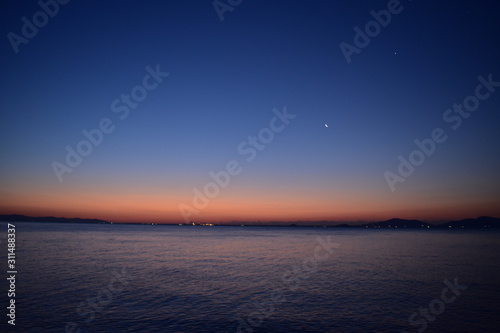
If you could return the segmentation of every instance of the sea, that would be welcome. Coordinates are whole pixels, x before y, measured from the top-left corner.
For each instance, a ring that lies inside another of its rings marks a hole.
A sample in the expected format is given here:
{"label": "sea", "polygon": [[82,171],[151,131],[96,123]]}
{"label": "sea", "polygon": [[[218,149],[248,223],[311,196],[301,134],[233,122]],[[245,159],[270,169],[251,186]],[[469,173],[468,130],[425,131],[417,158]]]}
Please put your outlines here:
{"label": "sea", "polygon": [[[337,332],[500,332],[500,232],[495,230],[377,229],[345,228],[236,226],[183,226],[14,222],[15,234],[15,274],[8,273],[8,222],[0,222],[1,281],[1,332]],[[12,314],[12,299],[16,308]]]}

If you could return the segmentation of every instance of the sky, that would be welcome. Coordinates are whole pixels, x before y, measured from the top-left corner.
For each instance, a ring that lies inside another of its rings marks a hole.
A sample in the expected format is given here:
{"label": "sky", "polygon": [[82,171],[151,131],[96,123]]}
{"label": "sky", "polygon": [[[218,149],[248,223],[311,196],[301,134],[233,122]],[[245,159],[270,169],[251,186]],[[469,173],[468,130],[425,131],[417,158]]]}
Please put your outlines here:
{"label": "sky", "polygon": [[117,222],[153,222],[160,223],[252,221],[364,221],[394,218],[438,220],[500,215],[500,86],[499,1],[297,1],[232,0],[166,1],[21,1],[7,0],[0,5],[1,50],[0,129],[0,214],[96,218]]}

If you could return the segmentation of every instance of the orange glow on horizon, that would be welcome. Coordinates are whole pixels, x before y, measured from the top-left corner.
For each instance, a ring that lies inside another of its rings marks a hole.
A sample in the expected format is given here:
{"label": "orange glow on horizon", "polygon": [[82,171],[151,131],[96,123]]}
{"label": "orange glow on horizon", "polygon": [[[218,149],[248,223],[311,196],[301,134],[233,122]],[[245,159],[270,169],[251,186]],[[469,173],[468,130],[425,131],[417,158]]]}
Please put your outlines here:
{"label": "orange glow on horizon", "polygon": [[[328,188],[292,190],[292,186],[285,188],[269,188],[264,190],[246,185],[226,188],[217,196],[209,200],[208,206],[198,209],[199,214],[194,214],[188,219],[195,222],[224,223],[235,221],[336,221],[340,222],[361,221],[377,221],[397,218],[427,220],[452,220],[482,216],[500,217],[500,207],[495,200],[479,200],[471,201],[467,196],[447,196],[430,193],[411,194],[403,193],[396,195],[392,193],[359,188],[358,190],[344,188],[335,191]],[[154,187],[125,186],[121,184],[116,186],[106,185],[92,186],[84,184],[65,184],[60,185],[18,186],[16,191],[8,191],[4,188],[0,192],[0,214],[21,214],[31,216],[43,216],[93,218],[117,222],[185,223],[178,204],[184,204],[194,209],[201,207],[193,202],[193,192],[185,189],[171,188],[167,191],[160,186]]]}
{"label": "orange glow on horizon", "polygon": [[[451,205],[439,206],[433,204],[431,200],[421,200],[418,204],[413,201],[393,200],[389,205],[383,196],[376,201],[371,200],[366,196],[332,196],[319,200],[303,198],[298,195],[281,196],[279,199],[272,194],[258,197],[246,195],[216,198],[211,200],[206,208],[198,209],[199,213],[190,217],[193,222],[222,223],[236,221],[281,221],[285,222],[298,221],[337,221],[341,222],[386,220],[392,218],[431,220],[460,219],[477,217],[483,215],[500,216],[500,211],[494,203]],[[43,216],[93,218],[117,222],[185,223],[177,205],[184,203],[192,207],[192,197],[167,196],[158,194],[153,195],[108,193],[103,194],[82,193],[67,195],[39,195],[33,194],[29,196],[18,195],[1,196],[0,214],[21,214],[31,216]]]}

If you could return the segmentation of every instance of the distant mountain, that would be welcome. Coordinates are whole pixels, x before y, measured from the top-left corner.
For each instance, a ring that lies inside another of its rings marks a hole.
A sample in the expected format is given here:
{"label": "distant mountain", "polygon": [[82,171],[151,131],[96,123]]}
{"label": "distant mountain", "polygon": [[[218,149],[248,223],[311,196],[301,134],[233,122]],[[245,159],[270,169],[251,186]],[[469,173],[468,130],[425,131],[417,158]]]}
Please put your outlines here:
{"label": "distant mountain", "polygon": [[437,225],[433,225],[426,222],[421,221],[417,220],[408,220],[395,218],[385,221],[368,223],[360,226],[367,228],[445,228],[449,229],[458,228],[476,229],[483,228],[500,228],[500,218],[488,217],[483,216],[478,218],[472,219],[467,219],[456,221],[452,221]]}
{"label": "distant mountain", "polygon": [[51,217],[53,216],[45,217],[33,217],[22,215],[18,215],[15,214],[11,215],[0,215],[0,221],[19,222],[45,222],[68,223],[85,223],[106,224],[110,224],[110,222],[104,220],[96,219],[91,219],[71,218]]}
{"label": "distant mountain", "polygon": [[432,227],[432,225],[428,223],[422,221],[416,220],[410,220],[395,218],[389,220],[378,222],[374,222],[362,225],[363,227],[368,228],[425,228]]}
{"label": "distant mountain", "polygon": [[439,227],[450,228],[500,228],[500,219],[492,217],[483,216],[475,219],[465,219],[457,221],[452,221],[439,225]]}

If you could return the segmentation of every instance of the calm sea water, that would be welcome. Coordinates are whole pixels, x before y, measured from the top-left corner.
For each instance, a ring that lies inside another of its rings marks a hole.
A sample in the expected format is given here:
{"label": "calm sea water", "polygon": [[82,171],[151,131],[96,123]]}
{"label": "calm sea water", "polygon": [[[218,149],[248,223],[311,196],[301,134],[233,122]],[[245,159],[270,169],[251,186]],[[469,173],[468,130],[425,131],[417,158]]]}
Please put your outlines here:
{"label": "calm sea water", "polygon": [[[16,326],[7,325],[6,269],[2,269],[2,331],[12,332],[302,332],[500,332],[500,233],[491,231],[383,230],[311,228],[152,226],[31,223],[15,223],[17,231]],[[1,226],[2,267],[6,267],[6,223],[1,222]]]}

